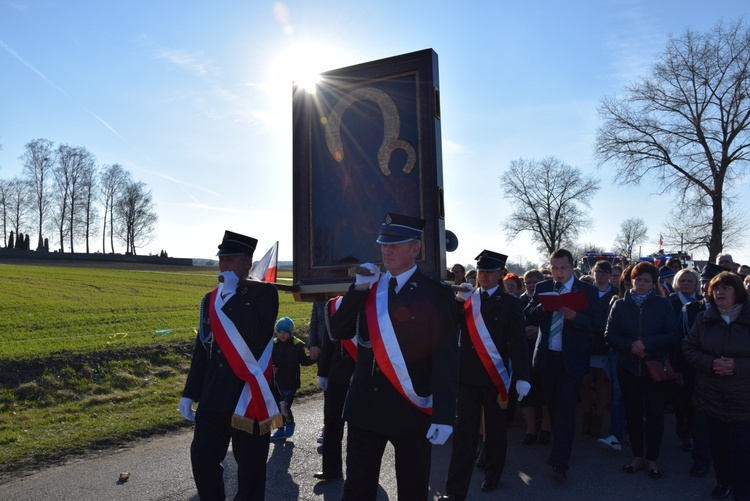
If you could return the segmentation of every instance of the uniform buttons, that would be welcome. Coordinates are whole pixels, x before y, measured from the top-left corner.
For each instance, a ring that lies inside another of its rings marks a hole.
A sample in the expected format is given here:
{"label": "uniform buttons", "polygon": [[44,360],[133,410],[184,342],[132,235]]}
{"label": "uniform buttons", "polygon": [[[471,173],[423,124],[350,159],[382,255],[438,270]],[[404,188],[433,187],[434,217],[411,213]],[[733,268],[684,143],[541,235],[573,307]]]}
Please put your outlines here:
{"label": "uniform buttons", "polygon": [[221,368],[223,368],[224,364],[223,363],[219,363],[218,366]]}
{"label": "uniform buttons", "polygon": [[217,349],[217,353],[221,353],[221,349]]}
{"label": "uniform buttons", "polygon": [[377,365],[374,369],[375,372],[380,372],[379,366],[378,368]]}
{"label": "uniform buttons", "polygon": [[377,392],[378,390],[377,386],[376,388],[375,386],[373,389],[374,392]]}

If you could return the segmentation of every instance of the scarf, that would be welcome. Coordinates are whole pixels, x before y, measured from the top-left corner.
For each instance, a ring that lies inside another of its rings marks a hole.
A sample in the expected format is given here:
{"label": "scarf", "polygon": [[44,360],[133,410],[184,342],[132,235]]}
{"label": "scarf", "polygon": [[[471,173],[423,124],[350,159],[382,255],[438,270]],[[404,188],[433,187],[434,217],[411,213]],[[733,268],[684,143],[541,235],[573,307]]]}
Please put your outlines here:
{"label": "scarf", "polygon": [[725,310],[717,307],[718,310],[721,316],[728,324],[737,319],[742,309],[743,305],[739,304],[733,308]]}
{"label": "scarf", "polygon": [[631,297],[638,306],[640,307],[647,298],[654,293],[653,289],[644,294],[639,294],[635,293],[632,289],[629,291]]}

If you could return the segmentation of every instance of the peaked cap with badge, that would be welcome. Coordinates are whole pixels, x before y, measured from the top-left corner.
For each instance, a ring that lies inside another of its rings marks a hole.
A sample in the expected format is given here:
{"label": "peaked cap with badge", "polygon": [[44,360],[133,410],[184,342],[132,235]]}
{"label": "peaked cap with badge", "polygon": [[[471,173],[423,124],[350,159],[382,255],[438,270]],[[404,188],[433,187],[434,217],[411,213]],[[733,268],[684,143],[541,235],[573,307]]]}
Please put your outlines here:
{"label": "peaked cap with badge", "polygon": [[477,262],[477,270],[490,271],[498,271],[504,269],[508,256],[495,252],[487,250],[483,250],[475,259]]}
{"label": "peaked cap with badge", "polygon": [[381,226],[376,242],[380,244],[395,244],[408,242],[414,239],[421,240],[425,222],[423,219],[405,215],[393,213],[387,213]]}
{"label": "peaked cap with badge", "polygon": [[230,231],[226,230],[221,243],[218,247],[219,249],[217,256],[244,255],[252,256],[257,245],[257,239]]}

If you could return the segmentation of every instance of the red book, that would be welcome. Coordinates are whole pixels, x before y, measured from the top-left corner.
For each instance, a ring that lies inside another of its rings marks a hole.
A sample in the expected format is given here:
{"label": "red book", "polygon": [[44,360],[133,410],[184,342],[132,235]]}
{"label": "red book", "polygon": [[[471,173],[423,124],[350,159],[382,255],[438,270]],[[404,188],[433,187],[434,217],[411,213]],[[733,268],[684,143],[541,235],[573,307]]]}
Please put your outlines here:
{"label": "red book", "polygon": [[536,296],[545,311],[552,312],[557,311],[562,307],[567,307],[575,311],[580,311],[588,308],[588,301],[584,291],[577,291],[564,294],[560,294],[556,292],[546,292],[537,294]]}

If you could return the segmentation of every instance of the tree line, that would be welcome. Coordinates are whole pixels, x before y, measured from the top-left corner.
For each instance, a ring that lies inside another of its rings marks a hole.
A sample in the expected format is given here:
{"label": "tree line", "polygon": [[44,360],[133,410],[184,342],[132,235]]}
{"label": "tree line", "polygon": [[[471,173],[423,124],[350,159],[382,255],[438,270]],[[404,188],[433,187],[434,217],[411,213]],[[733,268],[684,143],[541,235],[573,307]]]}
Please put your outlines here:
{"label": "tree line", "polygon": [[[29,233],[35,231],[38,236],[35,251],[50,251],[50,242],[54,243],[54,249],[60,252],[74,252],[83,245],[85,253],[91,253],[96,245],[104,253],[115,253],[115,242],[123,244],[125,253],[136,255],[137,251],[152,240],[158,219],[152,195],[144,182],[135,180],[120,164],[98,165],[95,156],[84,147],[61,144],[56,146],[52,141],[42,138],[29,141],[19,159],[22,163],[22,174],[12,179],[0,179],[0,219],[3,246],[30,250]],[[18,246],[20,235],[23,240],[22,248]],[[16,238],[11,246],[11,232]]]}
{"label": "tree line", "polygon": [[[636,186],[651,178],[654,182],[647,187],[652,193],[673,195],[673,202],[664,231],[664,239],[679,243],[685,250],[706,249],[711,263],[728,246],[739,244],[747,230],[747,215],[740,213],[735,203],[739,198],[747,203],[747,177],[750,160],[750,29],[739,20],[731,22],[719,21],[709,32],[701,33],[686,29],[682,35],[670,37],[664,50],[659,54],[648,75],[628,85],[622,95],[601,98],[599,112],[602,123],[597,132],[595,154],[600,166],[612,171],[614,182],[622,186]],[[514,159],[502,180],[504,192],[512,194],[514,213],[502,223],[510,240],[527,230],[540,252],[548,254],[560,247],[574,248],[579,230],[589,225],[591,199],[600,188],[600,181],[553,157],[541,159]],[[647,236],[643,219],[628,217],[628,206],[614,208],[609,221],[623,218],[614,246],[616,252],[628,253]]]}

